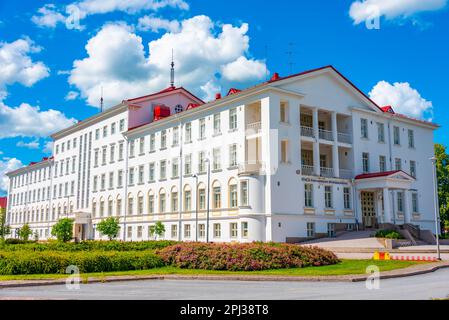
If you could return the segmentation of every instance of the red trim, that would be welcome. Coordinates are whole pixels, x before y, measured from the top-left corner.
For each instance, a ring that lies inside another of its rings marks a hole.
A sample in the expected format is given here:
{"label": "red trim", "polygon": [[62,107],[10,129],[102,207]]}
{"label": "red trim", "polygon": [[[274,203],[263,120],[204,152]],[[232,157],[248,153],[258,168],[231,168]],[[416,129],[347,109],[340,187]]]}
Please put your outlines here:
{"label": "red trim", "polygon": [[232,95],[238,93],[242,92],[241,91],[241,90],[236,88],[232,88],[228,91],[227,96]]}
{"label": "red trim", "polygon": [[175,88],[177,87],[170,87],[160,91],[152,94],[139,97],[126,100],[124,101],[128,102],[132,102],[143,99],[152,97],[165,93],[177,91],[183,91],[187,93],[193,97],[197,100],[204,104],[205,102],[187,90],[183,87]]}
{"label": "red trim", "polygon": [[362,174],[355,177],[355,180],[367,179],[371,178],[384,177],[390,176],[397,173],[401,173],[400,172],[405,174],[411,178],[414,179],[414,178],[405,172],[401,170],[397,170],[395,171],[391,171],[374,173]]}
{"label": "red trim", "polygon": [[7,197],[0,197],[0,208],[7,208]]}

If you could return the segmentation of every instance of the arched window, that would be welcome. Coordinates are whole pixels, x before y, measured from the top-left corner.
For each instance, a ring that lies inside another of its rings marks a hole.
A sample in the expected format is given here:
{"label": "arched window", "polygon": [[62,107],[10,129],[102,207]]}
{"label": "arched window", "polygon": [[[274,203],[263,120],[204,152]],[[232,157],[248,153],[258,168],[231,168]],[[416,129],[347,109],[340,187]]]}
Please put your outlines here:
{"label": "arched window", "polygon": [[184,199],[183,197],[184,211],[186,212],[190,212],[192,209],[192,203],[191,194],[192,196],[191,188],[189,185],[185,185],[184,190]]}
{"label": "arched window", "polygon": [[238,187],[237,180],[233,178],[229,180],[228,187],[229,193],[228,197],[229,203],[229,208],[237,208],[238,206]]}
{"label": "arched window", "polygon": [[137,214],[139,215],[143,215],[144,207],[144,196],[142,192],[140,192],[138,193],[137,204]]}
{"label": "arched window", "polygon": [[128,209],[128,215],[133,215],[134,203],[134,199],[131,193],[128,196],[128,206],[127,211]]}
{"label": "arched window", "polygon": [[202,183],[200,183],[197,188],[198,208],[200,210],[206,210],[206,200],[207,202],[206,195],[206,188],[204,184]]}
{"label": "arched window", "polygon": [[116,216],[121,216],[122,214],[122,200],[121,195],[118,195],[116,199]]}
{"label": "arched window", "polygon": [[159,212],[161,213],[165,213],[166,211],[166,194],[165,189],[161,188],[159,192]]}
{"label": "arched window", "polygon": [[105,206],[105,201],[103,197],[100,199],[99,210],[99,216],[102,217],[104,216]]}
{"label": "arched window", "polygon": [[106,216],[113,216],[113,200],[112,196],[109,196],[108,201],[108,206],[106,214]]}
{"label": "arched window", "polygon": [[212,185],[212,196],[213,208],[215,209],[219,209],[222,207],[221,204],[221,186],[219,182],[220,181],[214,181],[214,182]]}
{"label": "arched window", "polygon": [[152,190],[149,190],[148,195],[148,214],[154,214],[155,210],[154,205],[154,194]]}
{"label": "arched window", "polygon": [[171,212],[177,212],[179,208],[178,205],[178,191],[176,187],[173,187],[171,190]]}

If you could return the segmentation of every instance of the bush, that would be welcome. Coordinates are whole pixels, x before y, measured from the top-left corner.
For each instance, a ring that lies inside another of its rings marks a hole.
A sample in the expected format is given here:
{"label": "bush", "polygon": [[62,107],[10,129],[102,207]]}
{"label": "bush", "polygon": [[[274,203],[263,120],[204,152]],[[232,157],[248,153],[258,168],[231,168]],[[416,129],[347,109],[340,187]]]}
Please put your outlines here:
{"label": "bush", "polygon": [[404,237],[399,233],[393,230],[378,230],[380,231],[376,232],[375,237],[378,238],[396,239],[404,239]]}
{"label": "bush", "polygon": [[303,247],[298,245],[276,244],[263,244],[259,243],[247,244],[217,244],[195,243],[182,243],[156,251],[166,264],[187,269],[225,270],[234,271],[248,271],[316,266],[331,265],[339,262],[338,258],[331,252],[318,248]]}
{"label": "bush", "polygon": [[20,244],[27,244],[34,243],[34,241],[32,241],[28,240],[28,241],[15,238],[7,238],[9,239],[5,239],[5,244],[9,245]]}
{"label": "bush", "polygon": [[108,218],[103,220],[99,223],[97,225],[97,229],[101,234],[106,236],[111,240],[115,239],[118,235],[119,231],[120,231],[119,218],[110,217]]}
{"label": "bush", "polygon": [[[87,251],[140,251],[160,249],[176,244],[178,242],[172,241],[155,241],[133,242],[107,241],[85,241],[77,243],[66,243],[55,241],[50,241],[46,243],[19,242],[15,243],[11,241],[12,243],[0,246],[1,251],[51,251],[66,252]],[[19,241],[15,239],[7,239],[6,242],[10,240]]]}
{"label": "bush", "polygon": [[52,227],[51,234],[56,237],[57,237],[58,241],[65,242],[72,240],[73,236],[73,224],[74,220],[72,219],[65,218],[60,220]]}
{"label": "bush", "polygon": [[73,265],[79,268],[80,273],[105,272],[117,271],[140,270],[150,269],[163,266],[164,264],[161,258],[150,252],[78,252],[74,253],[64,252],[0,252],[0,275],[7,275],[32,274],[65,274],[68,266]]}

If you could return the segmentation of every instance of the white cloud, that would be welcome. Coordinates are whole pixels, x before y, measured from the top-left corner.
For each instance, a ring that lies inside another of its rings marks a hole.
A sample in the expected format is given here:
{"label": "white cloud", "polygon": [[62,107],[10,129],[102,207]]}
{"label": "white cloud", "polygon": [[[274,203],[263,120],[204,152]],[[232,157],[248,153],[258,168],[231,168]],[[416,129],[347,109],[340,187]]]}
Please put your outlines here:
{"label": "white cloud", "polygon": [[22,103],[19,107],[14,108],[7,106],[2,102],[0,100],[0,139],[12,137],[45,137],[69,126],[74,124],[77,120],[67,118],[64,114],[59,111],[51,109],[46,111],[40,111],[40,107]]}
{"label": "white cloud", "polygon": [[6,86],[18,83],[30,87],[40,80],[49,76],[49,68],[42,62],[33,62],[29,55],[41,51],[41,48],[35,45],[33,41],[28,38],[23,38],[10,43],[0,42],[0,100],[6,96]]}
{"label": "white cloud", "polygon": [[66,17],[62,14],[56,10],[56,6],[53,4],[46,4],[38,10],[38,15],[36,15],[32,16],[32,22],[41,27],[44,27],[55,28],[58,23],[65,23],[66,19]]}
{"label": "white cloud", "polygon": [[[174,50],[176,67],[176,84],[186,86],[199,95],[207,97],[209,93],[198,88],[205,87],[210,80],[220,86],[227,85],[230,80],[238,82],[261,79],[264,77],[266,67],[264,62],[246,58],[249,53],[248,23],[237,26],[225,24],[218,27],[208,16],[197,16],[181,22],[181,27],[177,33],[169,32],[164,34],[160,38],[149,43],[149,55],[146,55],[142,38],[135,34],[131,27],[121,24],[107,24],[86,44],[87,58],[75,61],[69,79],[69,83],[77,87],[89,104],[93,106],[98,106],[100,97],[101,87],[103,87],[106,108],[119,102],[126,98],[130,98],[163,89],[169,85],[169,71],[171,59],[171,51]],[[215,76],[224,71],[224,77]],[[250,67],[256,68],[247,74]]]}
{"label": "white cloud", "polygon": [[213,80],[211,80],[207,82],[207,83],[200,87],[203,92],[205,93],[204,98],[205,101],[210,101],[214,100],[217,93],[221,92],[221,87]]}
{"label": "white cloud", "polygon": [[172,20],[162,19],[157,17],[151,16],[145,16],[140,18],[139,19],[137,28],[142,31],[147,31],[158,32],[161,30],[172,32],[174,33],[179,32],[181,26],[178,20]]}
{"label": "white cloud", "polygon": [[48,154],[52,154],[53,152],[54,141],[52,140],[50,140],[44,143],[43,153]]}
{"label": "white cloud", "polygon": [[16,146],[18,147],[22,147],[30,149],[37,149],[41,146],[40,145],[38,140],[32,140],[34,141],[27,142],[21,141],[17,142]]}
{"label": "white cloud", "polygon": [[24,166],[22,162],[19,160],[15,158],[4,158],[0,160],[0,192],[6,192],[8,188],[8,184],[9,180],[7,176],[5,174],[20,168]]}
{"label": "white cloud", "polygon": [[423,119],[427,117],[432,116],[433,108],[432,102],[423,98],[417,90],[412,88],[408,82],[400,83],[396,81],[393,85],[385,81],[379,81],[373,88],[369,94],[370,98],[378,104],[378,105],[383,106],[391,105],[395,111],[395,112],[403,114],[416,118]]}
{"label": "white cloud", "polygon": [[65,99],[65,100],[69,101],[77,99],[79,95],[79,93],[75,91],[69,91],[66,96]]}
{"label": "white cloud", "polygon": [[387,19],[404,18],[408,18],[418,13],[428,11],[435,11],[443,8],[447,5],[447,0],[369,0],[360,0],[352,3],[350,7],[349,14],[356,25],[367,20],[383,16]]}

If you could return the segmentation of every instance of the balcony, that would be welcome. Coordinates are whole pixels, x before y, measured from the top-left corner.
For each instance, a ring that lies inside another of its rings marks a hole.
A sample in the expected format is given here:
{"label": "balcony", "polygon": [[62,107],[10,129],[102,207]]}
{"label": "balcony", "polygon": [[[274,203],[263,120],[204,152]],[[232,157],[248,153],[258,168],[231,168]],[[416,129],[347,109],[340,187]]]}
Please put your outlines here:
{"label": "balcony", "polygon": [[339,131],[338,136],[338,142],[350,144],[352,144],[352,136],[350,134],[346,133],[340,133]]}
{"label": "balcony", "polygon": [[302,126],[301,127],[301,136],[315,138],[315,136],[314,131],[312,127]]}
{"label": "balcony", "polygon": [[340,178],[345,179],[352,179],[354,177],[353,172],[352,170],[346,169],[341,169],[339,170],[340,174]]}
{"label": "balcony", "polygon": [[302,175],[307,175],[309,176],[314,175],[314,167],[309,165],[302,165]]}
{"label": "balcony", "polygon": [[323,167],[321,167],[320,170],[320,176],[322,177],[333,178],[334,176],[334,172],[333,168]]}
{"label": "balcony", "polygon": [[258,122],[250,123],[246,125],[246,127],[247,135],[258,134],[261,132],[262,126],[261,122],[260,121]]}
{"label": "balcony", "polygon": [[319,138],[325,140],[329,141],[333,141],[333,135],[332,131],[325,130],[323,129],[319,129]]}
{"label": "balcony", "polygon": [[251,161],[247,162],[239,164],[239,175],[254,175],[261,174],[263,166],[262,167],[262,162],[258,161]]}

